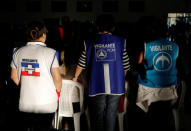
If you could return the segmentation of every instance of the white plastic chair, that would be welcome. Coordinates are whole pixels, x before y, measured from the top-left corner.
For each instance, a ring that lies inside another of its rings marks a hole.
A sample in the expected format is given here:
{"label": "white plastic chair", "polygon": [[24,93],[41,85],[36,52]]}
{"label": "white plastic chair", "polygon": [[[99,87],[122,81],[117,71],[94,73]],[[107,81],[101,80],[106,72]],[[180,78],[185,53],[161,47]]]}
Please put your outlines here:
{"label": "white plastic chair", "polygon": [[[118,117],[119,127],[119,131],[123,131],[124,128],[123,127],[124,125],[123,124],[124,116],[126,112],[127,104],[127,98],[126,93],[124,97],[123,111],[124,112],[118,112]],[[125,89],[127,93],[128,87],[128,82],[125,82]]]}
{"label": "white plastic chair", "polygon": [[[81,115],[84,111],[83,106],[84,90],[83,86],[79,83],[78,82],[74,82],[71,80],[62,80],[62,86],[63,84],[61,91],[61,96],[60,94],[58,110],[55,114],[54,125],[55,130],[60,128],[60,123],[62,119],[59,118],[63,117],[73,117],[74,121],[74,125],[75,131],[80,131],[80,117]],[[73,108],[72,102],[80,102],[80,112],[74,113]]]}

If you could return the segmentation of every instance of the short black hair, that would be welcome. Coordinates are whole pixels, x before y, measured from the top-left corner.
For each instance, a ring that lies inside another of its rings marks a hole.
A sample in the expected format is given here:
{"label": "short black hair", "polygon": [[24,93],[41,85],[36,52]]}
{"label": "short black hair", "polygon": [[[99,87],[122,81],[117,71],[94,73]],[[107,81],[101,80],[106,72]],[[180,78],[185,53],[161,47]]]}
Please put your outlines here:
{"label": "short black hair", "polygon": [[96,24],[99,28],[99,31],[111,31],[112,29],[115,25],[115,21],[114,17],[110,14],[104,14],[100,15],[97,17]]}
{"label": "short black hair", "polygon": [[152,32],[154,37],[157,38],[162,37],[163,38],[167,37],[168,28],[166,20],[165,20],[162,18],[157,18],[159,19],[155,19],[152,24]]}

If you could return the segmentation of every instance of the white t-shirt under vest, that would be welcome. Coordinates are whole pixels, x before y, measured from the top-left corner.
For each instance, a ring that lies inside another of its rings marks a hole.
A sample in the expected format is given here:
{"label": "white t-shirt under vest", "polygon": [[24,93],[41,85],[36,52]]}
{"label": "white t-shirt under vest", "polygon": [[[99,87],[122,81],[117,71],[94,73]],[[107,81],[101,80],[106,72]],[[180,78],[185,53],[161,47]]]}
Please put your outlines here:
{"label": "white t-shirt under vest", "polygon": [[57,101],[58,99],[56,91],[56,87],[55,87],[51,73],[51,68],[59,67],[57,52],[53,49],[46,47],[45,43],[37,42],[28,42],[27,45],[13,52],[13,59],[11,63],[11,67],[16,69],[18,70],[18,74],[21,86],[20,95],[19,106],[19,110],[24,112],[43,113],[51,113],[56,111],[57,107]]}

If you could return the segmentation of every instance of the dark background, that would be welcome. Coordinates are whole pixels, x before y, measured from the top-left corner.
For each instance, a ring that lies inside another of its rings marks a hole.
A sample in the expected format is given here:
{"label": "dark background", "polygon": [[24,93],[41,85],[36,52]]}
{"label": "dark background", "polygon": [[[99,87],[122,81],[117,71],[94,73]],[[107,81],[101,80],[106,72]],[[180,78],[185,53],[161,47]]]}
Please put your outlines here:
{"label": "dark background", "polygon": [[[0,7],[0,37],[1,49],[0,54],[1,62],[0,67],[1,71],[0,88],[0,125],[13,128],[12,126],[17,120],[18,102],[19,90],[10,79],[10,65],[12,58],[12,52],[15,47],[20,47],[26,44],[25,31],[27,23],[34,20],[38,20],[43,21],[46,25],[48,30],[47,45],[59,51],[65,50],[66,64],[73,65],[77,62],[82,46],[84,40],[91,38],[96,31],[95,22],[97,16],[101,14],[110,14],[114,16],[116,21],[116,29],[114,34],[118,35],[127,39],[127,46],[133,69],[136,63],[139,53],[145,41],[149,39],[150,24],[154,18],[162,18],[167,20],[168,16],[168,13],[191,13],[191,0],[1,0]],[[183,129],[191,130],[190,124],[191,122],[191,108],[189,107],[191,103],[190,93],[191,93],[189,85],[191,61],[190,58],[190,22],[191,24],[190,17],[179,19],[175,27],[169,29],[172,40],[178,42],[180,49],[180,53],[183,59],[184,68],[180,71],[183,75],[188,87],[186,93],[185,100],[185,108],[181,108],[182,117],[182,121],[181,125]],[[64,37],[60,37],[59,27],[64,28]],[[186,18],[189,21],[185,21]]]}

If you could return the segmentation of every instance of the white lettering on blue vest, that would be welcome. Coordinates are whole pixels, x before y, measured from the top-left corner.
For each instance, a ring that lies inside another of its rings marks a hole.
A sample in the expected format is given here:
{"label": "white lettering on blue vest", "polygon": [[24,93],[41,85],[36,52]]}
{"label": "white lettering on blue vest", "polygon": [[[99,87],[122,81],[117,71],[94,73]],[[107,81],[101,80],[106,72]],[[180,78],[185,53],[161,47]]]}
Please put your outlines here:
{"label": "white lettering on blue vest", "polygon": [[114,43],[110,43],[108,44],[97,44],[96,43],[95,48],[115,48],[115,44]]}
{"label": "white lettering on blue vest", "polygon": [[160,45],[162,46],[158,45],[154,45],[156,46],[150,46],[150,48],[151,52],[158,51],[172,51],[173,49],[172,45]]}

